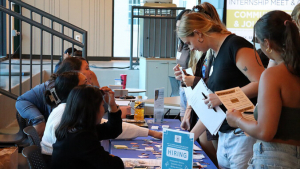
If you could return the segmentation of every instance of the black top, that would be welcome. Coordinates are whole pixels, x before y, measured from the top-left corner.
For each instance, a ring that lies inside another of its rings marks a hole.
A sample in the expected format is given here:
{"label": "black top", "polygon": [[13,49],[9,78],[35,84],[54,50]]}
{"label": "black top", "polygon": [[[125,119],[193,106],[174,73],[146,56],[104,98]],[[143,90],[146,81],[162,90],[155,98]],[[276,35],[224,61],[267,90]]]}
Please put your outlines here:
{"label": "black top", "polygon": [[[240,71],[236,65],[236,55],[239,49],[244,48],[253,48],[252,44],[243,38],[235,35],[231,33],[224,41],[221,46],[217,56],[213,62],[213,71],[208,81],[208,88],[213,92],[232,88],[237,87],[243,87],[250,83],[249,79]],[[225,119],[219,131],[223,132],[227,132],[231,130],[236,129],[229,126],[226,119]],[[252,98],[254,99],[250,99],[255,106],[257,98]],[[228,110],[222,105],[219,107],[225,112]]]}
{"label": "black top", "polygon": [[84,130],[79,130],[76,132],[69,132],[65,138],[56,141],[53,145],[53,151],[51,164],[51,168],[56,169],[75,169],[92,168],[103,169],[107,168],[122,169],[124,168],[124,164],[120,158],[116,156],[109,155],[109,153],[104,150],[99,141],[103,139],[111,139],[116,138],[122,131],[122,127],[121,112],[120,110],[116,113],[109,113],[108,120],[109,122],[97,125],[97,132],[88,131]]}

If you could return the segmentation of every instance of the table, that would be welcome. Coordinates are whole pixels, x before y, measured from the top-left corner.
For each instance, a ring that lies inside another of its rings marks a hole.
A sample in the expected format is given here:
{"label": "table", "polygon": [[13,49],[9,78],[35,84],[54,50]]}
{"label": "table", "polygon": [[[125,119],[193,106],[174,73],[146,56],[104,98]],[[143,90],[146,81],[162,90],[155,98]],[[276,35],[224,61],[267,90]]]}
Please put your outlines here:
{"label": "table", "polygon": [[[139,160],[150,159],[156,159],[156,156],[150,151],[127,150],[121,149],[116,149],[115,150],[114,145],[125,145],[129,148],[130,148],[134,145],[139,145],[139,149],[145,149],[145,139],[153,141],[153,144],[160,143],[162,142],[162,140],[158,140],[153,138],[154,137],[147,136],[149,137],[139,137],[132,140],[111,140],[110,142],[110,146],[109,150],[110,154],[112,154],[120,157],[121,158],[135,158]],[[178,131],[180,125],[180,121],[177,119],[164,119],[164,122],[160,124],[148,123],[149,128],[150,130],[152,126],[159,126],[158,132],[162,130],[162,125],[169,125],[170,130],[171,129],[177,129]],[[217,169],[217,168],[209,158],[204,151],[197,151],[195,152],[200,153],[204,155],[205,157],[200,163],[201,165],[205,165],[208,166],[204,168],[211,169]],[[142,154],[143,153],[149,154],[149,158],[139,158],[138,156]],[[153,147],[156,152],[159,148],[151,144],[150,146],[154,146]],[[146,118],[145,120],[148,122],[153,119]],[[201,146],[197,143],[199,142],[195,142],[196,145],[201,148]],[[198,161],[199,163],[199,160],[193,160],[194,162]],[[130,144],[132,143],[138,143],[136,144]]]}
{"label": "table", "polygon": [[[175,110],[177,111],[170,111],[170,115],[177,115],[180,111],[181,107],[180,109],[180,96],[175,96],[177,97],[165,97],[164,100],[164,109]],[[145,115],[153,115],[154,111],[153,106],[154,108],[154,99],[149,99],[145,100]]]}
{"label": "table", "polygon": [[131,88],[127,88],[124,90],[128,90],[128,93],[142,93],[147,91],[145,89]]}

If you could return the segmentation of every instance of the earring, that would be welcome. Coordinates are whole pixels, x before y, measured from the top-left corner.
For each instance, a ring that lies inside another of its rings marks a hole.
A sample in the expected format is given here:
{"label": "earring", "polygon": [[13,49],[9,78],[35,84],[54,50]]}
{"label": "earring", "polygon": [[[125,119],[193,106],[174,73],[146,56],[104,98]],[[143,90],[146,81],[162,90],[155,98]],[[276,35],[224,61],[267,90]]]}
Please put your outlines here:
{"label": "earring", "polygon": [[203,38],[201,42],[199,38],[198,41],[198,42],[203,43],[204,39]]}
{"label": "earring", "polygon": [[266,51],[266,52],[271,53],[272,53],[272,49],[267,48]]}

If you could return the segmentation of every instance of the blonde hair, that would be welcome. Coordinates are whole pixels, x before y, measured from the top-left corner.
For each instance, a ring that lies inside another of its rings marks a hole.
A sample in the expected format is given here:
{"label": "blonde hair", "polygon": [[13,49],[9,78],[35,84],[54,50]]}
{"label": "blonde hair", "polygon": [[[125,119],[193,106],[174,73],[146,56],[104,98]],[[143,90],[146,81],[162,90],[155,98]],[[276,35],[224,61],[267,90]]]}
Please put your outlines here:
{"label": "blonde hair", "polygon": [[205,2],[200,5],[208,14],[209,12],[209,17],[210,17],[212,21],[214,21],[218,24],[224,29],[226,29],[226,27],[221,21],[219,17],[219,13],[218,15],[217,11],[213,5],[207,2]]}
{"label": "blonde hair", "polygon": [[207,32],[208,33],[218,33],[225,34],[232,33],[226,29],[221,23],[221,25],[216,22],[211,20],[206,14],[195,12],[183,16],[177,30],[177,34],[179,38],[191,36],[194,36],[194,30],[198,30],[205,35],[208,36]]}
{"label": "blonde hair", "polygon": [[291,14],[292,20],[294,20],[299,30],[300,28],[300,3],[296,5],[293,10]]}
{"label": "blonde hair", "polygon": [[192,70],[194,74],[195,74],[197,66],[197,64],[203,53],[204,52],[194,50],[192,51],[190,51],[190,59],[188,64],[188,68],[189,66]]}

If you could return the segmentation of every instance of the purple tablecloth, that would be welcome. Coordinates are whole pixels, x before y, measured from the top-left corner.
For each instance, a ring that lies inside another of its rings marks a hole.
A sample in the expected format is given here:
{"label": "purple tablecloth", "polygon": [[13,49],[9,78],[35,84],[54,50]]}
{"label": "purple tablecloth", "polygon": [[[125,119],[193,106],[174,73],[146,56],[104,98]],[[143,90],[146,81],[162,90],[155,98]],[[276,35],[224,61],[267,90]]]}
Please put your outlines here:
{"label": "purple tablecloth", "polygon": [[[137,156],[139,156],[143,153],[149,154],[148,155],[150,160],[151,159],[156,159],[156,156],[150,151],[145,151],[145,146],[149,146],[153,147],[155,151],[159,151],[159,148],[153,145],[161,145],[162,141],[163,140],[157,140],[152,137],[148,136],[149,137],[139,137],[135,139],[131,140],[111,140],[110,143],[109,149],[110,154],[112,154],[121,158],[140,158]],[[152,126],[159,126],[158,132],[162,130],[162,125],[169,125],[169,129],[180,129],[180,121],[176,119],[164,119],[164,122],[160,124],[156,124],[150,123],[152,119],[146,119],[150,130]],[[204,165],[208,165],[207,166],[206,168],[211,169],[217,169],[217,168],[209,158],[204,151],[196,151],[197,153],[201,153],[206,157],[200,161],[200,164]],[[139,145],[138,149],[144,149],[144,151],[135,150],[131,150],[119,149],[114,148],[114,145],[125,145],[129,148],[134,148],[133,145]],[[151,144],[145,145],[146,142],[147,144],[147,141],[143,141],[146,139],[154,142]],[[195,144],[201,148],[201,147],[196,140]],[[194,160],[194,162],[199,162],[199,160]],[[139,144],[134,144],[137,143]]]}

